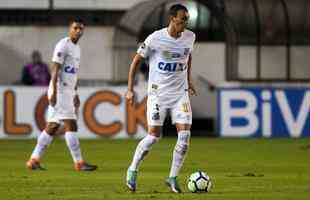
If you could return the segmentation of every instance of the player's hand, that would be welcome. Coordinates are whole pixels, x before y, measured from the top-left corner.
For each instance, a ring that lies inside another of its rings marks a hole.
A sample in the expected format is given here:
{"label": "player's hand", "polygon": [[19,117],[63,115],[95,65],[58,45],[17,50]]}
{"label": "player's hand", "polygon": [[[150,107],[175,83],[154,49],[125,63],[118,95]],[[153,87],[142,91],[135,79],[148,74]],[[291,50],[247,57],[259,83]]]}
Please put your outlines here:
{"label": "player's hand", "polygon": [[195,88],[193,84],[191,83],[189,83],[189,94],[193,96],[197,96],[197,93]]}
{"label": "player's hand", "polygon": [[57,96],[55,92],[53,92],[49,100],[49,104],[54,107],[56,105],[57,101]]}
{"label": "player's hand", "polygon": [[80,102],[79,95],[76,94],[74,97],[73,102],[75,108],[79,108],[80,106]]}
{"label": "player's hand", "polygon": [[128,90],[125,95],[126,100],[132,105],[134,101],[134,93],[135,92],[131,91]]}

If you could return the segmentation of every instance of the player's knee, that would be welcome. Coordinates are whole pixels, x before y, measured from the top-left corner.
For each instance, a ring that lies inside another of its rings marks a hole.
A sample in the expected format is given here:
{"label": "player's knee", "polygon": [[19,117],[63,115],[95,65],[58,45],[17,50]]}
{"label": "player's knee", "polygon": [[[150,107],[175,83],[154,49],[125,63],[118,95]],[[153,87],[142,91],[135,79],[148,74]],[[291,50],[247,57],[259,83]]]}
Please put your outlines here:
{"label": "player's knee", "polygon": [[69,125],[71,126],[66,126],[65,128],[66,132],[77,132],[78,128],[77,129],[77,125]]}
{"label": "player's knee", "polygon": [[190,131],[191,127],[191,124],[176,124],[176,128],[178,133],[184,131]]}
{"label": "player's knee", "polygon": [[155,143],[159,142],[159,141],[162,137],[161,138],[161,134],[154,136],[155,140]]}
{"label": "player's knee", "polygon": [[46,126],[45,130],[47,134],[51,135],[51,136],[55,135],[60,125],[56,123],[48,123]]}
{"label": "player's knee", "polygon": [[142,151],[149,151],[155,143],[157,143],[160,139],[160,137],[157,137],[150,134],[148,134],[144,139],[139,142],[138,146],[142,149],[144,150]]}
{"label": "player's knee", "polygon": [[77,132],[78,128],[77,123],[73,120],[67,120],[69,121],[65,121],[64,124],[66,132]]}
{"label": "player's knee", "polygon": [[162,137],[161,138],[161,134],[149,134],[151,133],[147,134],[153,138],[153,142],[152,143],[154,144],[159,142]]}
{"label": "player's knee", "polygon": [[157,138],[158,138],[158,141],[161,137],[161,128],[159,127],[149,127],[148,132],[148,134]]}

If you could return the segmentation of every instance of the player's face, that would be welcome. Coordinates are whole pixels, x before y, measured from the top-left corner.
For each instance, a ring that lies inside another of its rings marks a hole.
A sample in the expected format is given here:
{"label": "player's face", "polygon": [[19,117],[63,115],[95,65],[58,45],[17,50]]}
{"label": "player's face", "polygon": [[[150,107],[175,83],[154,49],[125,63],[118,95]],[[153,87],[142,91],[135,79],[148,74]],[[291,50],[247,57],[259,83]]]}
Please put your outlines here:
{"label": "player's face", "polygon": [[70,38],[74,40],[76,42],[78,41],[83,34],[84,29],[84,25],[80,23],[73,22],[70,26],[69,29],[69,34]]}
{"label": "player's face", "polygon": [[187,25],[188,24],[189,16],[188,12],[187,12],[183,10],[179,10],[176,17],[172,17],[171,23],[172,22],[177,32],[183,32]]}

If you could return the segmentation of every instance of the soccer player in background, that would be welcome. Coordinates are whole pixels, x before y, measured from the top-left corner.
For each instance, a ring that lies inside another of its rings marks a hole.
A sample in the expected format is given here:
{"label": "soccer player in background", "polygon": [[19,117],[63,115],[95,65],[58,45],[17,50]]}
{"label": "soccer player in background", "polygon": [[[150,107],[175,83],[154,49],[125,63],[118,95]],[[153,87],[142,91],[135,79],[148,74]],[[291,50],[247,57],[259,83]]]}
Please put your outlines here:
{"label": "soccer player in background", "polygon": [[80,63],[80,46],[77,44],[84,31],[84,22],[80,19],[75,19],[69,23],[69,37],[66,37],[60,40],[57,44],[54,51],[52,61],[52,75],[48,91],[48,97],[49,101],[47,125],[46,127],[39,136],[35,147],[29,160],[27,161],[26,166],[31,170],[40,170],[45,169],[40,166],[40,160],[48,146],[52,141],[61,123],[63,123],[65,128],[65,137],[66,143],[69,149],[74,162],[74,168],[78,171],[91,171],[96,170],[97,166],[86,163],[83,159],[81,153],[79,141],[76,135],[78,129],[77,124],[77,117],[75,109],[79,107],[80,102],[77,90],[78,71]]}
{"label": "soccer player in background", "polygon": [[176,179],[183,164],[190,140],[190,131],[192,120],[192,113],[190,103],[189,94],[197,95],[191,79],[191,54],[195,40],[195,34],[186,28],[189,18],[189,14],[187,8],[180,4],[174,4],[169,11],[169,23],[168,27],[156,31],[147,37],[143,44],[139,48],[130,66],[128,84],[128,90],[125,96],[129,102],[133,104],[134,96],[134,92],[133,88],[134,84],[135,71],[143,59],[148,58],[150,67],[149,72],[148,90],[147,111],[148,135],[141,140],[137,146],[131,163],[127,171],[126,182],[127,187],[132,191],[136,191],[136,183],[138,168],[141,162],[153,145],[159,141],[164,120],[168,111],[171,114],[173,124],[177,127],[178,137],[174,150],[169,177],[166,179],[166,183],[172,192],[178,193],[182,192]]}

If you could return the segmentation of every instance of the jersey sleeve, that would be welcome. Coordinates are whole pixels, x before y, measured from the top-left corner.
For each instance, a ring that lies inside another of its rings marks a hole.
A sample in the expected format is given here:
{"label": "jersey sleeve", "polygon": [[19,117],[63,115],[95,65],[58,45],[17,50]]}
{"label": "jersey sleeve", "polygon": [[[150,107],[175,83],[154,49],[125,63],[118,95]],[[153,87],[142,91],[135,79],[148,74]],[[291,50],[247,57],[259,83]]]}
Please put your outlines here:
{"label": "jersey sleeve", "polygon": [[196,38],[196,37],[195,33],[193,33],[191,46],[190,50],[191,54],[194,49],[194,45]]}
{"label": "jersey sleeve", "polygon": [[145,58],[149,57],[151,53],[153,48],[154,34],[152,34],[148,36],[145,40],[139,47],[137,51],[138,54],[140,55],[144,58]]}
{"label": "jersey sleeve", "polygon": [[63,40],[59,42],[58,42],[54,50],[53,56],[52,58],[52,62],[57,62],[55,63],[63,64],[64,62],[64,60],[66,52],[66,45],[64,44],[66,44]]}

